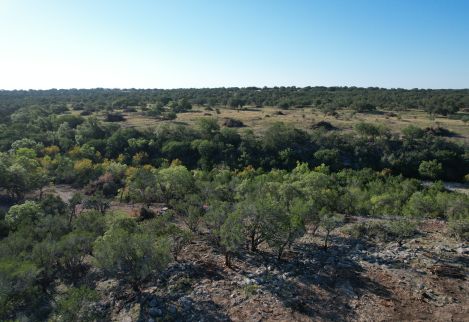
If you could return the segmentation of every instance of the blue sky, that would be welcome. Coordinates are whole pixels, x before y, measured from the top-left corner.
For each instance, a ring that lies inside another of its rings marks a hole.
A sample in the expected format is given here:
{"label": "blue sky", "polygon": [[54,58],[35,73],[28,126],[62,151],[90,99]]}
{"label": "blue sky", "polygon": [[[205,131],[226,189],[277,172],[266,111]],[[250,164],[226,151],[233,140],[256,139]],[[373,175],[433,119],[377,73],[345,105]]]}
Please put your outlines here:
{"label": "blue sky", "polygon": [[132,1],[82,0],[78,1],[30,0],[0,0],[0,89],[89,88],[99,87],[140,88],[210,87],[227,86],[371,86],[413,88],[469,88],[469,1],[457,0],[357,0],[291,1],[269,0]]}

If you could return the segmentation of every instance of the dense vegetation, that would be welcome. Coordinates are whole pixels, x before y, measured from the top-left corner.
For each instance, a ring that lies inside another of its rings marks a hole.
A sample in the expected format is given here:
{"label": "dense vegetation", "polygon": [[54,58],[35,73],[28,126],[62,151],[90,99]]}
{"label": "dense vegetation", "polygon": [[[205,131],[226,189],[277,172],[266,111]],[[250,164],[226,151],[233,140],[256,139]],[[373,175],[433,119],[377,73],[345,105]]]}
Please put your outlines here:
{"label": "dense vegetation", "polygon": [[249,87],[245,88],[177,89],[170,90],[154,89],[128,89],[124,90],[114,89],[71,90],[23,91],[0,91],[0,105],[1,119],[22,108],[34,106],[38,108],[51,107],[57,110],[63,110],[66,104],[71,104],[75,109],[91,111],[102,109],[112,110],[119,107],[144,106],[151,104],[164,106],[171,102],[176,108],[176,112],[187,107],[187,103],[200,105],[215,106],[227,106],[233,108],[240,108],[244,106],[276,106],[284,108],[297,107],[313,107],[332,112],[340,108],[352,108],[358,111],[373,111],[377,108],[387,110],[422,109],[430,113],[445,115],[469,108],[469,90],[435,90],[415,89],[409,90],[397,89],[343,87],[282,87],[266,88]]}
{"label": "dense vegetation", "polygon": [[[346,106],[369,112],[375,109],[422,108],[433,113],[452,113],[469,106],[468,91],[440,91],[343,88],[282,88],[264,89],[248,88],[243,89],[159,90],[68,90],[0,92],[0,193],[5,204],[11,206],[0,215],[0,319],[5,320],[26,316],[34,320],[93,320],[102,313],[95,305],[100,296],[83,281],[92,269],[98,272],[93,278],[118,277],[127,283],[137,297],[144,282],[157,278],[171,261],[177,261],[179,253],[194,236],[203,235],[225,256],[225,264],[230,266],[240,252],[265,252],[281,260],[285,251],[304,235],[313,233],[319,228],[325,232],[324,249],[328,248],[329,234],[353,216],[392,218],[392,222],[380,225],[356,225],[349,233],[358,238],[401,241],[412,235],[419,220],[425,218],[448,219],[454,238],[468,239],[469,199],[466,195],[447,191],[438,179],[464,181],[469,173],[468,146],[454,143],[415,126],[409,126],[398,136],[382,126],[358,122],[353,133],[318,129],[307,132],[282,123],[275,123],[257,137],[252,131],[221,127],[213,118],[201,118],[195,127],[172,124],[144,130],[121,127],[117,116],[103,122],[92,116],[70,114],[70,110],[116,113],[116,109],[144,108],[152,116],[168,118],[191,108],[191,104],[226,105],[236,108],[246,105],[311,106],[322,108]],[[71,184],[79,191],[67,200],[43,191],[56,184]],[[111,208],[111,202],[135,204],[137,211],[131,215]],[[154,205],[169,208],[163,213],[156,213]],[[431,184],[423,185],[420,179],[431,180]]]}

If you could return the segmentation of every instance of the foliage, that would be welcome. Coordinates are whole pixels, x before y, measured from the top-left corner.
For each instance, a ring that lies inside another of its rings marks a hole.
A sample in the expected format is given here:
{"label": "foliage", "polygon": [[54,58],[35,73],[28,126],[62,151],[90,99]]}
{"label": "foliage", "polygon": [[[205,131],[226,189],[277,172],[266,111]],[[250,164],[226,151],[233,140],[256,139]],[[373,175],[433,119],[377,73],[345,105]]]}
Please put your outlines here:
{"label": "foliage", "polygon": [[[94,291],[78,286],[94,277],[95,265],[109,276],[121,278],[138,291],[142,283],[162,271],[172,259],[177,260],[181,252],[195,234],[207,235],[230,266],[234,256],[243,252],[244,246],[252,251],[271,252],[280,259],[309,229],[325,231],[324,248],[328,247],[330,234],[352,216],[373,216],[373,220],[353,225],[349,231],[353,236],[372,240],[400,242],[416,234],[416,220],[423,218],[439,218],[449,221],[449,233],[460,240],[467,239],[467,220],[469,216],[469,196],[446,190],[441,182],[427,183],[419,179],[462,181],[469,172],[469,154],[467,145],[441,136],[442,128],[425,129],[412,125],[403,129],[401,135],[370,121],[356,123],[352,131],[314,129],[302,130],[291,124],[274,122],[255,133],[250,129],[240,130],[219,126],[219,118],[205,117],[197,120],[195,126],[174,122],[161,122],[154,128],[125,127],[117,123],[100,121],[95,115],[130,115],[138,111],[159,119],[174,119],[199,104],[220,114],[220,108],[247,109],[252,107],[277,106],[283,109],[302,108],[305,116],[310,107],[337,118],[339,109],[348,109],[351,117],[368,118],[354,113],[388,113],[399,110],[418,109],[434,114],[448,115],[469,107],[469,90],[414,90],[342,87],[286,87],[264,88],[232,88],[153,90],[106,90],[0,91],[0,198],[10,210],[0,216],[0,319],[7,320],[23,315],[32,320],[92,320]],[[115,198],[122,202],[141,203],[147,218],[131,218],[126,213],[109,212],[109,204]],[[43,194],[45,186],[65,183],[84,189],[65,203],[58,197]],[[168,208],[163,216],[150,208],[156,202]],[[58,284],[70,289],[67,293],[58,295]],[[463,112],[450,117],[464,121]],[[70,109],[84,114],[80,116],[68,113]],[[57,299],[57,306],[51,304],[52,297]]]}
{"label": "foliage", "polygon": [[72,288],[67,291],[65,295],[58,300],[56,313],[57,321],[95,321],[98,316],[93,307],[93,304],[99,300],[99,296],[97,292],[85,286]]}
{"label": "foliage", "polygon": [[383,242],[396,241],[399,243],[406,239],[411,238],[417,233],[417,227],[415,222],[407,219],[397,219],[399,220],[387,221],[370,221],[357,223],[347,228],[347,232],[355,238],[364,238]]}
{"label": "foliage", "polygon": [[153,235],[148,232],[141,231],[139,227],[130,229],[118,223],[125,223],[120,220],[115,226],[110,228],[103,236],[98,238],[94,244],[93,253],[96,260],[96,264],[112,276],[120,276],[129,282],[135,291],[139,291],[140,284],[151,274],[164,268],[169,261],[170,251],[169,244],[166,240]]}
{"label": "foliage", "polygon": [[187,168],[181,165],[176,165],[165,168],[158,171],[157,175],[159,186],[163,199],[166,203],[170,201],[175,201],[183,199],[185,195],[189,194],[193,191],[195,184],[194,180],[191,174],[187,169]]}
{"label": "foliage", "polygon": [[223,224],[220,229],[220,234],[221,238],[220,243],[224,250],[225,254],[225,264],[229,267],[231,267],[231,255],[238,250],[244,243],[242,222],[239,213],[233,212],[228,215],[228,216]]}
{"label": "foliage", "polygon": [[151,168],[144,167],[142,168],[138,168],[128,179],[127,184],[127,188],[130,199],[135,202],[140,202],[149,207],[152,203],[157,201],[157,189],[158,185],[156,176]]}
{"label": "foliage", "polygon": [[42,210],[40,206],[36,202],[32,201],[26,201],[25,203],[17,205],[12,206],[9,210],[5,217],[5,220],[12,230],[16,229],[22,225],[34,224],[42,215]]}
{"label": "foliage", "polygon": [[38,289],[36,283],[36,278],[39,274],[39,270],[33,263],[26,261],[17,261],[13,259],[2,258],[0,261],[0,318],[5,319],[13,312],[22,309],[33,308],[36,301],[35,298],[38,293]]}
{"label": "foliage", "polygon": [[320,227],[322,227],[326,232],[326,234],[324,242],[324,248],[327,249],[328,247],[328,241],[330,233],[335,229],[339,227],[343,224],[345,218],[341,215],[332,213],[326,208],[322,208],[319,215],[320,217]]}
{"label": "foliage", "polygon": [[463,219],[453,219],[449,221],[449,223],[448,228],[451,235],[463,241],[469,241],[469,218],[465,218]]}
{"label": "foliage", "polygon": [[440,163],[436,160],[432,160],[430,161],[422,161],[419,166],[418,170],[420,175],[425,178],[431,179],[435,179],[439,178],[443,171],[442,164]]}

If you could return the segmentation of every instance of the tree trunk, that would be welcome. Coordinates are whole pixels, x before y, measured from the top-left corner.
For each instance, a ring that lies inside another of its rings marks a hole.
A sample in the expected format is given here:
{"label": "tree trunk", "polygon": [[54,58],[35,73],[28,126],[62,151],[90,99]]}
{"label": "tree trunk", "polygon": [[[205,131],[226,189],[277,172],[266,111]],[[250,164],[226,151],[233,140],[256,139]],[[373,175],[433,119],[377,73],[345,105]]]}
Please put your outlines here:
{"label": "tree trunk", "polygon": [[280,261],[283,254],[285,248],[287,244],[283,244],[278,250],[278,253],[277,260]]}
{"label": "tree trunk", "polygon": [[328,244],[327,244],[330,232],[328,231],[327,231],[325,239],[324,248],[326,251],[328,247]]}
{"label": "tree trunk", "polygon": [[257,245],[255,235],[255,233],[252,233],[251,236],[251,251],[256,252],[257,250]]}
{"label": "tree trunk", "polygon": [[69,225],[73,224],[72,223],[72,221],[75,216],[75,212],[74,210],[70,212],[69,221]]}
{"label": "tree trunk", "polygon": [[319,227],[319,225],[314,225],[313,232],[312,230],[312,235],[313,237],[316,233]]}
{"label": "tree trunk", "polygon": [[281,257],[283,253],[283,246],[280,250],[279,248],[277,259],[279,262],[281,259]]}
{"label": "tree trunk", "polygon": [[226,251],[228,252],[225,252],[225,265],[230,268],[231,268],[231,263],[230,252]]}
{"label": "tree trunk", "polygon": [[121,188],[119,200],[121,204],[123,200],[124,190],[125,189]]}
{"label": "tree trunk", "polygon": [[132,281],[132,288],[136,295],[138,300],[140,299],[141,292],[140,287],[138,282],[134,281],[133,283]]}

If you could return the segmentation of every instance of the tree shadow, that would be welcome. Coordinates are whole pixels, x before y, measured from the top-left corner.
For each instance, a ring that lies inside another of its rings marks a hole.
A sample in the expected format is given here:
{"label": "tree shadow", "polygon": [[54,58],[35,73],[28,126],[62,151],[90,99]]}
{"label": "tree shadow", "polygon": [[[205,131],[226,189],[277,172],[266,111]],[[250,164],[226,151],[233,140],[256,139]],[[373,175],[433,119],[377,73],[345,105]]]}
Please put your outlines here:
{"label": "tree shadow", "polygon": [[240,260],[245,260],[255,267],[272,267],[257,275],[249,274],[247,275],[259,282],[259,288],[275,297],[294,312],[315,320],[344,321],[353,320],[356,315],[352,302],[365,294],[373,294],[379,297],[388,299],[392,297],[392,293],[383,285],[365,276],[365,270],[360,264],[358,259],[353,259],[351,255],[356,244],[360,244],[365,248],[370,248],[372,245],[357,239],[334,236],[332,240],[333,245],[326,251],[320,246],[314,243],[297,244],[287,256],[285,260],[277,261],[271,254],[259,252],[255,257],[248,254],[240,255]]}
{"label": "tree shadow", "polygon": [[223,308],[219,305],[210,300],[205,301],[197,301],[193,303],[194,308],[189,316],[187,316],[187,320],[183,313],[182,315],[183,320],[192,321],[231,321],[230,317],[225,313]]}
{"label": "tree shadow", "polygon": [[159,275],[158,281],[148,283],[152,286],[162,290],[176,284],[181,280],[190,279],[190,284],[184,289],[176,288],[169,292],[157,293],[150,292],[142,293],[140,310],[139,315],[139,321],[147,321],[148,317],[152,315],[150,310],[154,310],[156,320],[169,321],[231,321],[223,307],[208,299],[198,300],[187,295],[191,290],[195,280],[209,279],[212,280],[221,280],[225,278],[222,273],[222,269],[216,265],[209,263],[199,263],[185,262],[183,263],[175,263]]}

